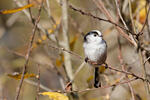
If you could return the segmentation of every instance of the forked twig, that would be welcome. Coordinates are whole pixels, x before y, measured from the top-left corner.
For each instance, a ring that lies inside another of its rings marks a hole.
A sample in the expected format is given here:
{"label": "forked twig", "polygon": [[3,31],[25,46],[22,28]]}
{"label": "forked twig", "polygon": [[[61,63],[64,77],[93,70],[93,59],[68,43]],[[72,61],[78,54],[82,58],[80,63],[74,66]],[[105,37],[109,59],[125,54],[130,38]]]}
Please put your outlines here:
{"label": "forked twig", "polygon": [[40,20],[40,16],[41,10],[43,3],[44,0],[42,0],[42,1],[39,11],[38,16],[35,23],[34,27],[33,27],[31,39],[29,44],[27,53],[25,59],[26,57],[26,59],[23,69],[21,79],[19,85],[17,89],[17,90],[16,94],[17,92],[15,99],[16,100],[18,100],[20,93],[23,82],[25,73],[27,68],[27,65],[29,61],[29,57],[31,53],[33,41],[34,41],[35,34],[37,27],[37,25]]}

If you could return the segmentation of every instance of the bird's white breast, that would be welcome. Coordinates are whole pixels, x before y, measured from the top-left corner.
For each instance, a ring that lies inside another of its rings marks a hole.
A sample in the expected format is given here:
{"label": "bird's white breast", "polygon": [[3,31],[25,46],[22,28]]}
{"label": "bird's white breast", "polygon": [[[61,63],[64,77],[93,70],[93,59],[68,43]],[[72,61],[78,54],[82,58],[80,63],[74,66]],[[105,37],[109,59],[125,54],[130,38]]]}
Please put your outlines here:
{"label": "bird's white breast", "polygon": [[84,43],[83,47],[84,47],[85,56],[88,57],[89,60],[97,62],[100,58],[101,60],[101,56],[102,58],[104,54],[105,55],[107,47],[105,42],[103,43],[96,44],[90,43]]}

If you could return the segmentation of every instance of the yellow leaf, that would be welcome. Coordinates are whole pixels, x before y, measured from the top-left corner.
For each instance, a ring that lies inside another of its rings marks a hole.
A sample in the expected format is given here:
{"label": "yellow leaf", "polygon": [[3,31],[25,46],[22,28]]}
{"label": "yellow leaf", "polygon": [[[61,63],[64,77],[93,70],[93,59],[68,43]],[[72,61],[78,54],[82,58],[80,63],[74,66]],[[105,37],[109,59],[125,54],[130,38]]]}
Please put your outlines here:
{"label": "yellow leaf", "polygon": [[40,44],[42,43],[42,40],[40,39],[38,39],[37,43]]}
{"label": "yellow leaf", "polygon": [[60,67],[62,64],[61,60],[60,59],[56,59],[56,66]]}
{"label": "yellow leaf", "polygon": [[[141,24],[142,22],[142,25],[145,21],[146,17],[146,10],[145,6],[146,4],[146,0],[139,0],[138,3],[137,8],[136,6],[137,11],[139,12],[139,20]],[[140,8],[140,11],[138,11],[139,10]]]}
{"label": "yellow leaf", "polygon": [[105,72],[105,68],[106,70],[105,66],[100,66],[99,69],[100,74],[101,73]]}
{"label": "yellow leaf", "polygon": [[64,56],[61,52],[60,57],[61,58],[57,58],[56,61],[56,66],[59,67],[61,66],[64,61]]}
{"label": "yellow leaf", "polygon": [[32,46],[32,50],[33,49],[37,47],[37,44],[35,42]]}
{"label": "yellow leaf", "polygon": [[54,32],[53,29],[48,29],[48,33],[51,34]]}
{"label": "yellow leaf", "polygon": [[129,80],[130,79],[134,77],[132,75],[128,75]]}
{"label": "yellow leaf", "polygon": [[45,96],[45,95],[49,96],[49,99],[56,100],[69,100],[69,98],[63,94],[56,92],[42,92],[44,93],[39,93],[41,94]]}
{"label": "yellow leaf", "polygon": [[139,18],[141,23],[144,23],[146,18],[146,9],[144,8],[142,8],[139,13],[139,17],[141,18]]}
{"label": "yellow leaf", "polygon": [[[17,80],[20,80],[22,75],[22,73],[18,73],[16,72],[12,74],[8,74],[6,75]],[[34,74],[25,73],[24,78],[24,79],[27,78],[36,77],[36,75]]]}
{"label": "yellow leaf", "polygon": [[8,10],[4,10],[0,11],[0,14],[9,14],[18,12],[24,9],[29,8],[33,6],[33,4],[30,4],[26,5],[22,7],[12,9]]}
{"label": "yellow leaf", "polygon": [[43,41],[47,39],[47,36],[45,35],[43,35],[42,38]]}
{"label": "yellow leaf", "polygon": [[115,83],[119,83],[120,81],[119,77],[118,79],[115,80]]}
{"label": "yellow leaf", "polygon": [[92,74],[87,80],[88,84],[92,79],[93,81],[94,76]]}
{"label": "yellow leaf", "polygon": [[71,51],[73,51],[75,43],[77,39],[78,35],[77,35],[75,36],[74,36],[70,43],[70,47]]}
{"label": "yellow leaf", "polygon": [[56,29],[57,26],[55,25],[53,25],[53,29]]}

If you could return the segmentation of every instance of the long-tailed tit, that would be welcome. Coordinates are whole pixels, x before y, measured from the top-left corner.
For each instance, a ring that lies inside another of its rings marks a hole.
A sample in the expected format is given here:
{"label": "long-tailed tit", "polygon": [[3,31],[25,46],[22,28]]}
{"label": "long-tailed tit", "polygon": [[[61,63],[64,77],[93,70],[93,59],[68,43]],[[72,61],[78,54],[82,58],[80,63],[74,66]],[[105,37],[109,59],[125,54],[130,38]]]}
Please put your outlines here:
{"label": "long-tailed tit", "polygon": [[85,56],[85,61],[89,63],[90,64],[95,67],[95,74],[94,83],[94,87],[98,88],[101,85],[99,81],[99,66],[103,64],[105,64],[105,63],[107,56],[107,45],[105,40],[103,39],[102,34],[100,31],[96,30],[93,30],[89,32],[84,36],[84,42],[83,44]]}

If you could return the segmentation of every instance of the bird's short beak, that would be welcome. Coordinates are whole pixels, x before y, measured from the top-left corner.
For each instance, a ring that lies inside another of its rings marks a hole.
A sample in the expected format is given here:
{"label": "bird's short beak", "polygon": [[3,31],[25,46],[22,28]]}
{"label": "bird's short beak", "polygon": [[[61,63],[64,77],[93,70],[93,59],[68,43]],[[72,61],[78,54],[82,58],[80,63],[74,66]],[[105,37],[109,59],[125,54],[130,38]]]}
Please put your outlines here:
{"label": "bird's short beak", "polygon": [[101,34],[99,37],[103,37]]}

